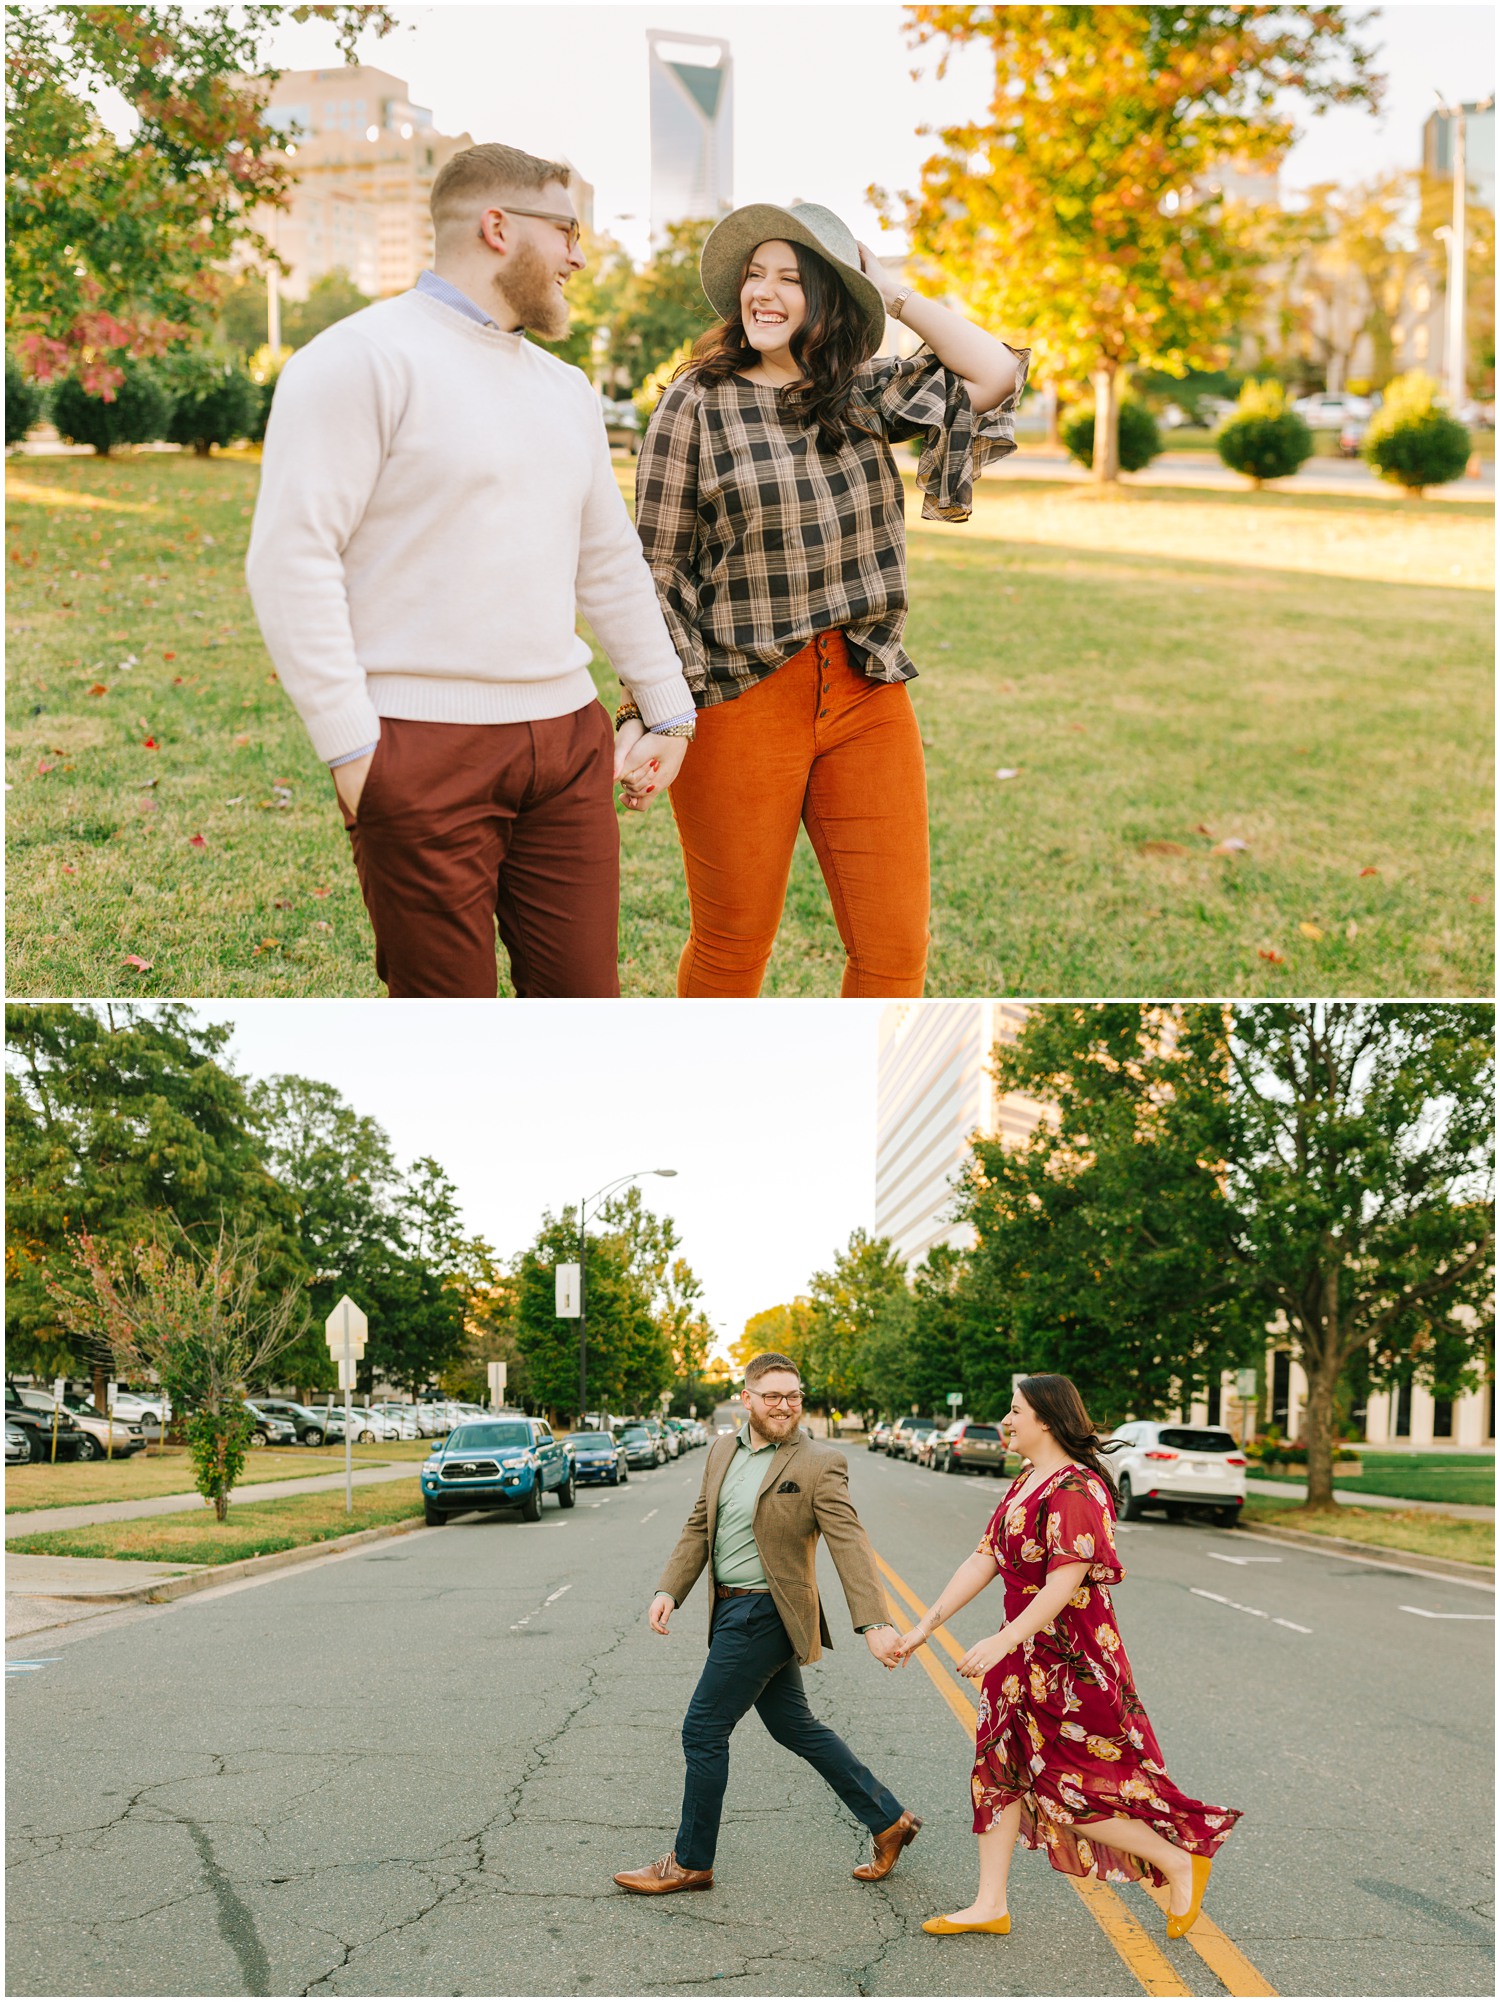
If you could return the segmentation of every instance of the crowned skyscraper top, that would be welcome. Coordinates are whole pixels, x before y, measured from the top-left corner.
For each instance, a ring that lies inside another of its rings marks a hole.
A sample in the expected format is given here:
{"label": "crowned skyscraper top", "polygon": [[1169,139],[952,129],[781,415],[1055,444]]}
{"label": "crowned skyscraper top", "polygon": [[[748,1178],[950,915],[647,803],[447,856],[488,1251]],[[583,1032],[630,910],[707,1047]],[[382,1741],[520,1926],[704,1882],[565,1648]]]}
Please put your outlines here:
{"label": "crowned skyscraper top", "polygon": [[717,218],[733,207],[732,184],[733,144],[733,67],[728,41],[718,38],[648,30],[652,164],[651,171],[651,233],[653,246],[662,242],[669,224],[688,219]]}

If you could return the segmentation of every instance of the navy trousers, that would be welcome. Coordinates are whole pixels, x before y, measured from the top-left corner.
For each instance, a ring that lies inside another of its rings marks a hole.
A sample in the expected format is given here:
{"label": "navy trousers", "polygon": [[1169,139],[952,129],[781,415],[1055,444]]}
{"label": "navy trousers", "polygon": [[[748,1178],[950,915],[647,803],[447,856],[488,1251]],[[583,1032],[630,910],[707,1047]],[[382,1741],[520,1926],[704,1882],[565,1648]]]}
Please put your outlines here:
{"label": "navy trousers", "polygon": [[687,1772],[682,1817],[675,1845],[676,1861],[685,1868],[707,1870],[713,1866],[729,1770],[729,1741],[734,1728],[752,1706],[774,1739],[813,1765],[853,1814],[872,1832],[881,1832],[901,1818],[901,1804],[856,1758],[835,1732],[817,1721],[810,1710],[792,1645],[769,1592],[721,1600],[715,1608],[708,1659],[681,1728]]}

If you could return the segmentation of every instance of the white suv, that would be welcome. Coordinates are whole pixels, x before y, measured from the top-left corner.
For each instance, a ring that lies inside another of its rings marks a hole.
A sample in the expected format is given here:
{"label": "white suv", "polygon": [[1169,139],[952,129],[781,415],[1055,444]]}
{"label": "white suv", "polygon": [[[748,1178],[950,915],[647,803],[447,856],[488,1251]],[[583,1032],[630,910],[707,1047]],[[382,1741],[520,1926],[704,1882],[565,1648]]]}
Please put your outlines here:
{"label": "white suv", "polygon": [[1113,1436],[1119,1447],[1105,1456],[1119,1493],[1119,1516],[1126,1521],[1138,1520],[1148,1507],[1162,1507],[1174,1519],[1185,1513],[1207,1512],[1220,1526],[1234,1526],[1244,1501],[1246,1460],[1230,1432],[1218,1427],[1197,1427],[1160,1421],[1133,1421],[1116,1428]]}

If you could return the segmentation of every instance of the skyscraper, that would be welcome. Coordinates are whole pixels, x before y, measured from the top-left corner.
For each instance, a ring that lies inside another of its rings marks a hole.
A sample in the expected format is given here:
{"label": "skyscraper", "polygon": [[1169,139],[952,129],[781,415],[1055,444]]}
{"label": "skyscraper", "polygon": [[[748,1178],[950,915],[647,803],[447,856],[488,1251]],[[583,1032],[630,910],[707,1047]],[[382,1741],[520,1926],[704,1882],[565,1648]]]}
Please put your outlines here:
{"label": "skyscraper", "polygon": [[651,139],[651,233],[653,245],[662,242],[668,225],[685,219],[716,218],[733,207],[732,184],[733,150],[733,70],[729,44],[725,39],[648,30]]}

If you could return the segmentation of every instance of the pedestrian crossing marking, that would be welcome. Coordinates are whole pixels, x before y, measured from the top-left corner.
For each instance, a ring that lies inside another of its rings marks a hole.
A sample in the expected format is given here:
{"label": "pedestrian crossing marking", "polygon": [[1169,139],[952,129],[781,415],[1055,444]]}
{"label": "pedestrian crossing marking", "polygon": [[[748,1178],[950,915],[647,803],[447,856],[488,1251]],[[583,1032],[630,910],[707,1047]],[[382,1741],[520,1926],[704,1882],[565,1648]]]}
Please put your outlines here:
{"label": "pedestrian crossing marking", "polygon": [[[1099,1879],[1067,1877],[1146,1994],[1189,1996],[1195,1991],[1183,1983],[1172,1964],[1133,1917],[1123,1900]],[[1279,1994],[1247,1957],[1206,1914],[1201,1914],[1185,1941],[1233,1997],[1275,1997]],[[970,1698],[941,1669],[926,1647],[915,1655],[970,1737],[975,1735],[977,1711]],[[899,1594],[918,1621],[929,1610],[873,1549],[874,1563],[893,1591]],[[963,1659],[963,1652],[942,1627],[933,1636],[955,1662]],[[903,1613],[888,1590],[887,1603],[899,1625]],[[1151,1893],[1165,1910],[1165,1894]]]}
{"label": "pedestrian crossing marking", "polygon": [[1255,1617],[1265,1619],[1279,1626],[1306,1635],[1314,1630],[1284,1618],[1269,1615],[1263,1610],[1247,1606],[1219,1594],[1195,1587],[1190,1589],[1192,1594]]}
{"label": "pedestrian crossing marking", "polygon": [[1402,1605],[1398,1609],[1404,1612],[1431,1619],[1493,1621],[1496,1617],[1494,1613],[1464,1613],[1438,1612],[1406,1605]]}

